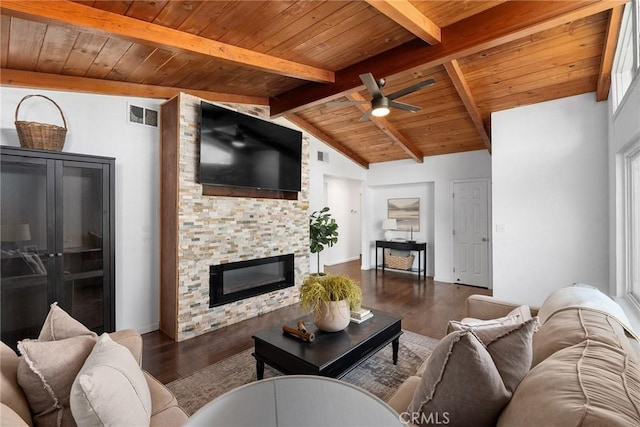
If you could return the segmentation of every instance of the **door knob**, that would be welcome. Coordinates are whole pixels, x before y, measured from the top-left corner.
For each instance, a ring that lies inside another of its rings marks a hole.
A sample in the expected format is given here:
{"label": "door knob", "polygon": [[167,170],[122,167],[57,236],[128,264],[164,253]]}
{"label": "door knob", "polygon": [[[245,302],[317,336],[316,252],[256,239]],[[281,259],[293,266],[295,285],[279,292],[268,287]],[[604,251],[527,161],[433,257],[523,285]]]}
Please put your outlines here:
{"label": "door knob", "polygon": [[56,255],[57,257],[61,257],[63,254],[60,252],[59,251]]}
{"label": "door knob", "polygon": [[49,259],[50,258],[52,258],[56,255],[52,253],[48,254]]}
{"label": "door knob", "polygon": [[483,242],[487,242],[490,240],[488,238],[484,237],[482,239]]}

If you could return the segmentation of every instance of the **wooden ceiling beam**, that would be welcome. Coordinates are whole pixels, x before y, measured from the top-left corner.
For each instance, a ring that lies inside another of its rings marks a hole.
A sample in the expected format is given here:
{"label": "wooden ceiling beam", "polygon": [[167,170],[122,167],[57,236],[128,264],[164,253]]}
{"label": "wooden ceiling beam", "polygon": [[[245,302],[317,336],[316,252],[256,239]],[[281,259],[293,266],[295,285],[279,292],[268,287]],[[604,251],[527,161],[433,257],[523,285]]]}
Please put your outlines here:
{"label": "wooden ceiling beam", "polygon": [[430,45],[441,43],[441,29],[407,0],[366,0],[369,5]]}
{"label": "wooden ceiling beam", "polygon": [[141,84],[71,76],[8,69],[2,68],[0,72],[0,84],[9,86],[44,89],[126,96],[131,96],[149,98],[168,99],[181,92],[188,93],[210,101],[257,105],[268,105],[268,98],[239,95],[184,88]]}
{"label": "wooden ceiling beam", "polygon": [[321,141],[330,146],[356,163],[366,169],[369,169],[369,162],[347,147],[332,137],[328,135],[295,113],[286,114],[285,118],[297,126],[304,131],[310,134]]}
{"label": "wooden ceiling beam", "polygon": [[[371,116],[370,120],[374,124],[381,130],[396,144],[412,158],[419,163],[424,163],[423,154],[414,143],[405,136],[385,117],[375,117]],[[357,92],[347,95],[346,96],[349,100],[357,102],[368,101]],[[370,105],[364,104],[358,104],[354,105],[364,113],[366,113],[371,108]]]}
{"label": "wooden ceiling beam", "polygon": [[605,38],[599,74],[597,83],[596,96],[597,101],[605,101],[608,99],[611,83],[611,75],[614,57],[620,30],[624,10],[624,6],[620,6],[611,9]]}
{"label": "wooden ceiling beam", "polygon": [[336,80],[334,84],[325,84],[309,83],[270,99],[270,109],[272,116],[276,116],[297,111],[302,108],[323,103],[338,96],[345,96],[363,87],[359,78],[360,74],[370,72],[379,78],[392,76],[399,73],[435,67],[455,59],[476,53],[579,19],[608,10],[625,3],[626,0],[616,0],[606,1],[593,0],[589,1],[560,1],[546,2],[542,8],[538,1],[517,1],[504,3],[443,28],[442,29],[442,43],[432,46],[426,45],[420,40],[414,40],[336,72]]}
{"label": "wooden ceiling beam", "polygon": [[491,151],[491,140],[485,128],[480,112],[474,99],[465,77],[456,59],[451,61],[443,65],[448,74],[465,107],[485,146],[490,153]]}
{"label": "wooden ceiling beam", "polygon": [[21,1],[3,0],[0,6],[2,14],[42,23],[67,26],[147,45],[175,52],[187,52],[275,74],[316,82],[331,83],[335,78],[334,72],[227,44],[181,31],[69,1]]}

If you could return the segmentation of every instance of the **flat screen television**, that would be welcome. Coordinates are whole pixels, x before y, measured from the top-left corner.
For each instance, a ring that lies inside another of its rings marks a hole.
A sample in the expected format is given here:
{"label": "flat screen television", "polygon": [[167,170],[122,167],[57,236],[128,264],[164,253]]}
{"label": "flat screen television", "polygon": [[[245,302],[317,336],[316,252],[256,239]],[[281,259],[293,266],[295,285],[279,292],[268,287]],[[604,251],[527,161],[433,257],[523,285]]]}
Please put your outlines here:
{"label": "flat screen television", "polygon": [[301,167],[302,133],[298,131],[264,120],[205,102],[201,102],[200,141],[200,183],[209,185],[252,188],[293,192],[301,191]]}

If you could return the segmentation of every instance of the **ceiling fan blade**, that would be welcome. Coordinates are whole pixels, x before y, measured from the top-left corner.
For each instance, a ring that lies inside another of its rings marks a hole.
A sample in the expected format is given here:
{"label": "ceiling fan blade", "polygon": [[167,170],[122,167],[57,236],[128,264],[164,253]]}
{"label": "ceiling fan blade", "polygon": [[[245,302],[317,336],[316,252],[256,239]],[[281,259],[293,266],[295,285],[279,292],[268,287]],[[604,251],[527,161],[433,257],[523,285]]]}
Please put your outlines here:
{"label": "ceiling fan blade", "polygon": [[411,93],[425,87],[430,86],[437,82],[433,79],[428,79],[423,81],[416,84],[395,92],[389,95],[388,98],[392,100],[396,99]]}
{"label": "ceiling fan blade", "polygon": [[383,95],[377,82],[371,73],[366,73],[359,76],[362,81],[365,85],[368,91],[372,96],[374,98],[378,98],[383,96]]}
{"label": "ceiling fan blade", "polygon": [[371,115],[372,111],[372,109],[370,109],[366,111],[359,120],[361,122],[367,121],[370,120]]}
{"label": "ceiling fan blade", "polygon": [[416,112],[422,109],[419,107],[412,105],[395,101],[389,101],[389,107],[392,107],[412,112]]}
{"label": "ceiling fan blade", "polygon": [[370,102],[368,101],[330,101],[325,104],[327,106],[344,106],[353,105],[366,104],[370,104]]}

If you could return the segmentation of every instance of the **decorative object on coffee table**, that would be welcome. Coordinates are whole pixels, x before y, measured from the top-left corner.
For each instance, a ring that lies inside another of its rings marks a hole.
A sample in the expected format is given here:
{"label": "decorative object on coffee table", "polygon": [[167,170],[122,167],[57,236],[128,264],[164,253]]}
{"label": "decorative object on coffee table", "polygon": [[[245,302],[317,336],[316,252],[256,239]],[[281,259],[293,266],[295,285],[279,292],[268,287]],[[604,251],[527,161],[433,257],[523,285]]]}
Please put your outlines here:
{"label": "decorative object on coffee table", "polygon": [[319,211],[314,211],[311,215],[309,220],[310,228],[310,253],[317,253],[317,274],[321,275],[324,273],[320,273],[320,252],[324,250],[325,247],[331,247],[338,242],[338,225],[329,212],[330,207],[325,207]]}
{"label": "decorative object on coffee table", "polygon": [[313,342],[315,339],[315,334],[307,331],[302,321],[299,321],[297,329],[287,325],[282,325],[283,332],[288,334],[301,340],[307,342]]}
{"label": "decorative object on coffee table", "polygon": [[303,310],[314,312],[313,322],[318,328],[326,332],[335,332],[343,330],[348,326],[350,319],[350,311],[359,306],[362,299],[362,293],[359,285],[352,279],[344,275],[330,275],[322,276],[312,275],[305,279],[300,289],[300,300]]}

